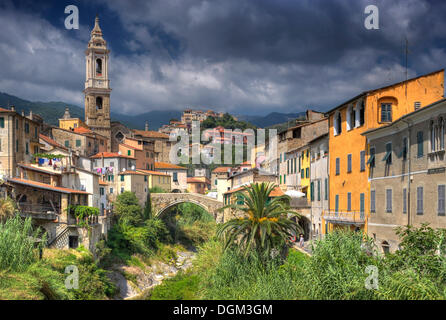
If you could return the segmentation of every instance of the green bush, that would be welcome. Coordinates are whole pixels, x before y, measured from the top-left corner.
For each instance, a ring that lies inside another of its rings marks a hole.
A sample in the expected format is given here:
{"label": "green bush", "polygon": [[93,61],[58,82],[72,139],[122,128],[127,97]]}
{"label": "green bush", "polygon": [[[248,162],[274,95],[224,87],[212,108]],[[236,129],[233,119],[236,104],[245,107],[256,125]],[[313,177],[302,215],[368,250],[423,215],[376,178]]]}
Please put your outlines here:
{"label": "green bush", "polygon": [[180,273],[173,278],[164,280],[162,284],[154,288],[150,295],[150,300],[193,300],[198,299],[197,294],[200,281],[200,277],[197,275],[187,275]]}
{"label": "green bush", "polygon": [[40,231],[38,230],[33,230],[31,218],[27,218],[26,220],[22,220],[18,214],[13,218],[11,218],[0,224],[0,269],[8,269],[17,271],[21,271],[27,268],[31,263],[36,262],[38,250],[43,247],[43,246],[46,241],[46,235],[41,239],[40,243],[36,244]]}

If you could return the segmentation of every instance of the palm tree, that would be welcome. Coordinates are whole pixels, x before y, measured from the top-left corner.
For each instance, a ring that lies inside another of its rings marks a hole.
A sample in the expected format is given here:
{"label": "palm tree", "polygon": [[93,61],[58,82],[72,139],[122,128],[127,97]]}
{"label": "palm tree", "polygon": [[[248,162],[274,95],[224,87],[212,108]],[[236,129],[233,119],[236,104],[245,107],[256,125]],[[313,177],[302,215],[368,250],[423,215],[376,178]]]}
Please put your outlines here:
{"label": "palm tree", "polygon": [[0,222],[6,221],[8,219],[14,216],[16,212],[16,207],[15,203],[11,198],[7,197],[8,198],[0,199]]}
{"label": "palm tree", "polygon": [[237,242],[241,251],[247,256],[252,248],[262,255],[270,256],[272,249],[279,244],[282,244],[291,237],[301,231],[301,227],[298,224],[287,217],[288,213],[299,216],[296,212],[290,210],[289,203],[290,198],[285,195],[275,197],[271,197],[271,192],[277,187],[273,184],[261,183],[256,183],[248,186],[236,193],[237,203],[228,205],[221,209],[230,208],[240,211],[244,213],[243,217],[233,219],[219,226],[217,232],[217,236],[225,240],[225,249]]}

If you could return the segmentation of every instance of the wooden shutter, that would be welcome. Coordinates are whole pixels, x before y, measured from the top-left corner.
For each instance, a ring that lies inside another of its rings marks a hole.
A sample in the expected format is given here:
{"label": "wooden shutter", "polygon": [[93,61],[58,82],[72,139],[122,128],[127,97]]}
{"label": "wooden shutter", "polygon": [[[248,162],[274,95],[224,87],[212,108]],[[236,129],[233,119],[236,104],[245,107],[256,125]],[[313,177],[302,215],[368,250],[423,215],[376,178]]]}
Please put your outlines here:
{"label": "wooden shutter", "polygon": [[375,196],[376,191],[375,190],[371,190],[370,201],[370,211],[372,212],[376,212]]}
{"label": "wooden shutter", "polygon": [[417,213],[418,215],[422,215],[423,213],[423,187],[417,187]]}
{"label": "wooden shutter", "polygon": [[438,188],[438,215],[440,215],[444,216],[445,214],[445,185],[439,185]]}
{"label": "wooden shutter", "polygon": [[386,212],[392,212],[392,189],[386,189]]}
{"label": "wooden shutter", "polygon": [[423,133],[424,132],[420,131],[418,132],[417,133],[417,140],[418,150],[417,155],[418,157],[422,157],[424,152],[423,151]]}

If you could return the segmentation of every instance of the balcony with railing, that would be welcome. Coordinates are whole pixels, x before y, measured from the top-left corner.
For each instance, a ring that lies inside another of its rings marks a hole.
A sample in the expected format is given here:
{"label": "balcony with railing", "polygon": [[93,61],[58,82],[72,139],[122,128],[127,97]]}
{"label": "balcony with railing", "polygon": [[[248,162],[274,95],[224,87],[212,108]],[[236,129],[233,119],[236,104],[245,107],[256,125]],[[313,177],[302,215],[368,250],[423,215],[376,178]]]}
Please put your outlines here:
{"label": "balcony with railing", "polygon": [[54,206],[42,204],[38,204],[30,203],[18,202],[18,208],[22,217],[30,217],[35,219],[48,220],[55,220],[60,212],[59,206]]}
{"label": "balcony with railing", "polygon": [[334,211],[328,210],[323,212],[323,217],[326,221],[334,223],[355,224],[364,224],[365,222],[365,213],[360,211]]}

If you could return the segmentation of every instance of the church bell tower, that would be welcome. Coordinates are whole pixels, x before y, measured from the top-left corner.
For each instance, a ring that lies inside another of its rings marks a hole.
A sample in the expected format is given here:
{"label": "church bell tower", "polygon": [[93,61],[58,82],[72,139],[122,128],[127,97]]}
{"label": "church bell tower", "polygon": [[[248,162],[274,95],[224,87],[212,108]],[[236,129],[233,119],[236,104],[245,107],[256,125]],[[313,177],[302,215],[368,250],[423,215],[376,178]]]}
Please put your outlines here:
{"label": "church bell tower", "polygon": [[108,74],[109,52],[106,41],[102,38],[102,31],[99,26],[99,19],[96,15],[94,27],[91,32],[91,37],[86,52],[86,77],[84,93],[85,95],[85,120],[88,127],[92,130],[108,138],[108,149],[110,152],[111,144],[110,102],[110,95],[111,91]]}

